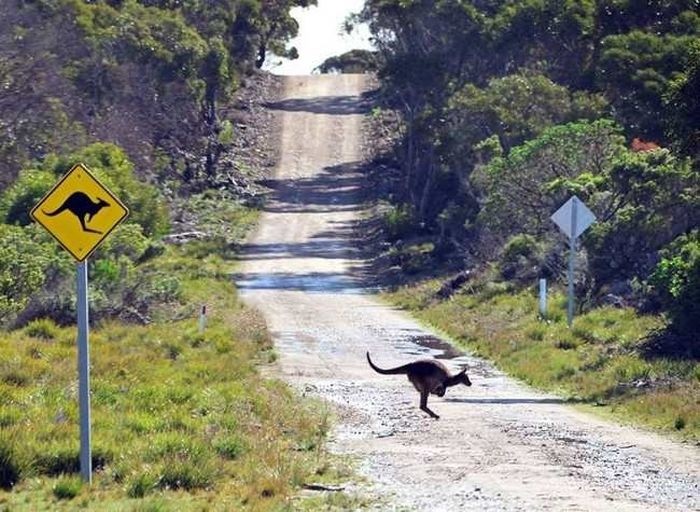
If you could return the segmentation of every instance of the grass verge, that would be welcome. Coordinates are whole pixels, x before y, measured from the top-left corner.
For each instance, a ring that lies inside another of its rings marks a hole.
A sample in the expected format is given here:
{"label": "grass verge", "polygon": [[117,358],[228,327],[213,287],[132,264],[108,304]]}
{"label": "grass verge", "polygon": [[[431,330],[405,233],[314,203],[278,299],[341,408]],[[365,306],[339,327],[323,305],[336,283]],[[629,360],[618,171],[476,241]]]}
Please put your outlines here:
{"label": "grass verge", "polygon": [[410,311],[422,320],[445,333],[462,346],[492,361],[505,372],[534,386],[582,402],[601,406],[618,421],[635,423],[673,433],[691,441],[700,442],[700,364],[696,361],[646,357],[638,349],[649,334],[665,325],[662,317],[637,314],[634,310],[609,307],[599,308],[576,317],[572,329],[568,329],[566,322],[566,297],[559,293],[551,296],[547,318],[539,318],[537,298],[533,290],[514,292],[502,283],[492,283],[462,291],[448,300],[435,299],[442,282],[430,280],[383,295],[388,301]]}
{"label": "grass verge", "polygon": [[[107,322],[92,329],[90,343],[94,484],[84,485],[77,476],[79,453],[75,329],[39,320],[18,331],[0,333],[0,510],[69,510],[132,511],[153,510],[294,510],[295,497],[304,482],[346,478],[322,448],[330,423],[330,414],[322,403],[299,398],[282,382],[261,378],[255,365],[272,359],[272,345],[261,316],[238,302],[235,288],[229,276],[230,264],[219,255],[231,249],[220,240],[172,248],[146,265],[173,276],[182,288],[178,303],[160,305],[148,327]],[[205,332],[198,332],[198,312],[201,304],[207,304],[209,315]],[[316,497],[306,509],[333,507]],[[338,503],[354,500],[349,496],[332,497]]]}

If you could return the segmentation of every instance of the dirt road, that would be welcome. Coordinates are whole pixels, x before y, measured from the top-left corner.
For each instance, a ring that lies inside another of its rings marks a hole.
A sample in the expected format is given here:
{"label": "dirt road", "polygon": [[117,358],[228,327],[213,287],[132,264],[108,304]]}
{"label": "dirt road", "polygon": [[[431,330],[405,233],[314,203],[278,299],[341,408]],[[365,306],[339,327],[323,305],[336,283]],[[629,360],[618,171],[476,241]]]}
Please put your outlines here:
{"label": "dirt road", "polygon": [[[514,382],[480,359],[442,351],[445,347],[408,316],[377,301],[361,284],[362,262],[351,244],[352,226],[360,211],[356,192],[362,181],[359,172],[364,107],[357,95],[368,86],[365,78],[358,75],[333,76],[286,77],[285,97],[275,105],[281,126],[281,150],[273,194],[256,233],[243,253],[242,273],[237,280],[244,300],[262,310],[271,328],[280,357],[279,368],[285,380],[336,405],[340,421],[333,434],[332,447],[337,452],[355,455],[361,460],[359,470],[372,483],[367,491],[385,500],[376,504],[378,510],[482,511],[597,510],[605,511],[700,510],[700,448],[679,444],[639,430],[610,424],[572,409],[554,397],[542,395]],[[370,350],[376,363],[384,367],[406,362],[425,354],[440,356],[454,369],[465,363],[474,386],[450,388],[444,398],[431,397],[429,404],[442,418],[434,421],[418,409],[418,395],[403,376],[381,376],[371,371],[365,361],[365,350]]]}

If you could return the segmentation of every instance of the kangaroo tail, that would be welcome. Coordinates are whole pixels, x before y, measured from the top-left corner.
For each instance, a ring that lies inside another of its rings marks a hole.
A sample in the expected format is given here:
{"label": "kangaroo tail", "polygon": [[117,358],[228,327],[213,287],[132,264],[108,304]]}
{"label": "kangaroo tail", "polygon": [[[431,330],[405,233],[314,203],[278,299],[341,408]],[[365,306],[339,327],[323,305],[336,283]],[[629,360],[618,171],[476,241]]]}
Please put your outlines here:
{"label": "kangaroo tail", "polygon": [[368,363],[369,363],[370,367],[378,373],[383,374],[406,374],[409,365],[403,365],[395,368],[387,369],[383,369],[378,367],[371,361],[369,352],[366,353]]}
{"label": "kangaroo tail", "polygon": [[43,213],[48,216],[55,216],[62,212],[65,208],[62,205],[52,212],[48,212],[42,209],[42,213]]}

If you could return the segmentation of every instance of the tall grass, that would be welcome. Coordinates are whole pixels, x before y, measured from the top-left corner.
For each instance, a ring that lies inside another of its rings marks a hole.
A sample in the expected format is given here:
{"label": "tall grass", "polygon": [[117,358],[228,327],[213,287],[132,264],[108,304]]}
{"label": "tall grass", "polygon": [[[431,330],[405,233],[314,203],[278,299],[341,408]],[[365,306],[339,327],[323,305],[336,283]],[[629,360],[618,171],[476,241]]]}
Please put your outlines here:
{"label": "tall grass", "polygon": [[605,407],[616,418],[680,434],[686,438],[698,441],[700,437],[700,366],[696,361],[643,357],[637,349],[644,338],[666,324],[663,318],[651,315],[639,315],[633,309],[599,308],[577,316],[571,330],[566,325],[566,297],[556,292],[550,299],[550,309],[545,320],[539,317],[537,299],[533,291],[510,292],[506,287],[476,285],[442,302],[434,297],[440,283],[433,280],[385,294],[387,300],[412,312],[425,321],[446,333],[459,343],[479,355],[492,360],[506,372],[534,386],[559,393],[569,398]]}
{"label": "tall grass", "polygon": [[[328,428],[328,414],[317,402],[303,401],[284,384],[262,378],[254,365],[270,358],[271,341],[261,316],[238,303],[226,261],[211,255],[194,261],[190,254],[198,249],[171,250],[150,264],[177,277],[184,289],[181,303],[164,307],[153,325],[139,326],[109,323],[94,327],[91,333],[91,386],[94,484],[82,487],[77,477],[79,454],[75,328],[60,327],[42,319],[21,330],[0,334],[0,508],[14,510],[236,510],[280,510],[304,482],[330,470],[322,444]],[[197,312],[205,302],[210,314],[204,334],[198,331]]]}

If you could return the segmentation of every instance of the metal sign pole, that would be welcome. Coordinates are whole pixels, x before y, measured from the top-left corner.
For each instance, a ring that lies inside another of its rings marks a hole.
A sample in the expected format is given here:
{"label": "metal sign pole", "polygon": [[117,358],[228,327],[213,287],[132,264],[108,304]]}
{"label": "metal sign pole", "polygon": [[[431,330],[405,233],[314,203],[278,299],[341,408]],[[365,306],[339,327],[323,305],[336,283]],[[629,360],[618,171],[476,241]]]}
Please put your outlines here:
{"label": "metal sign pole", "polygon": [[574,275],[576,248],[576,240],[596,219],[595,215],[588,209],[586,205],[582,202],[574,195],[565,203],[550,217],[558,226],[567,237],[569,237],[570,247],[568,277],[568,303],[567,320],[569,328],[571,328],[574,314]]}
{"label": "metal sign pole", "polygon": [[31,217],[48,231],[77,261],[76,272],[77,303],[79,396],[80,432],[80,470],[82,479],[91,484],[92,470],[90,405],[89,334],[88,301],[88,278],[87,259],[97,247],[129,214],[128,209],[110,190],[100,183],[84,164],[78,162],[53,187],[30,212]]}
{"label": "metal sign pole", "polygon": [[91,483],[92,471],[91,442],[90,399],[89,341],[88,294],[88,283],[87,260],[77,263],[77,291],[78,357],[79,387],[80,442],[80,470],[82,479],[86,482]]}
{"label": "metal sign pole", "polygon": [[578,200],[574,197],[572,202],[571,221],[570,252],[568,275],[568,302],[567,319],[568,327],[571,328],[573,322],[574,310],[574,271],[575,263],[576,241],[577,211]]}

